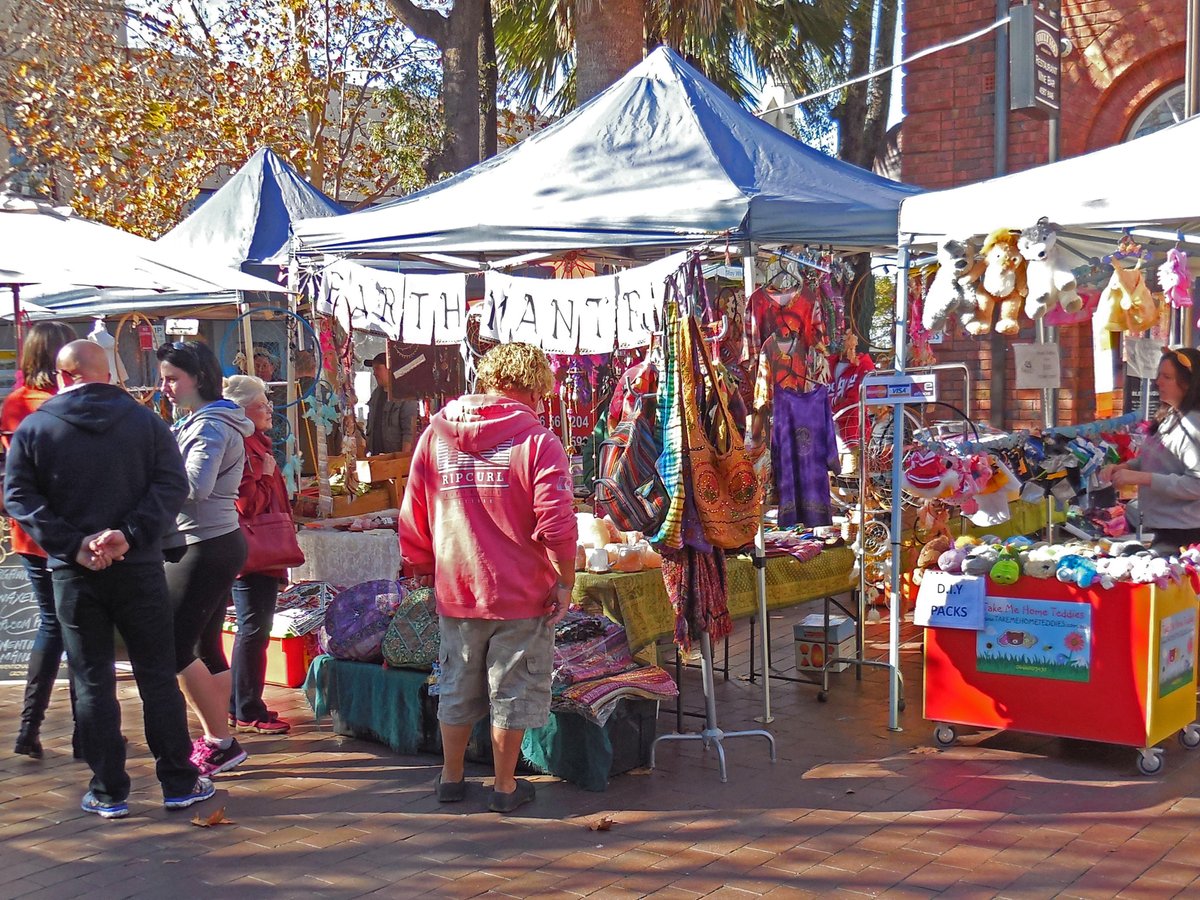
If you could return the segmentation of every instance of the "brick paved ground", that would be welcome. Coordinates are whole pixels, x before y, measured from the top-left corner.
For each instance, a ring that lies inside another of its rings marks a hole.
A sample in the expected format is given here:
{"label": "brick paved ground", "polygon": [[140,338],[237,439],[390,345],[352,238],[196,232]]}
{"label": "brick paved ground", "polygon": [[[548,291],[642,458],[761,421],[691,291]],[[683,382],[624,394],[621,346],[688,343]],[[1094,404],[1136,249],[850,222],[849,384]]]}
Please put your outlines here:
{"label": "brick paved ground", "polygon": [[[919,652],[912,629],[906,629],[905,671],[914,692],[899,734],[887,731],[883,670],[869,670],[859,685],[850,671],[837,676],[829,704],[817,704],[813,687],[778,683],[773,691],[780,760],[772,766],[760,740],[729,742],[730,783],[718,783],[715,758],[696,742],[660,744],[659,769],[617,776],[606,793],[588,793],[551,778],[539,779],[538,803],[509,818],[489,813],[482,785],[461,806],[438,806],[429,789],[438,768],[433,758],[399,758],[380,745],[342,738],[316,726],[299,692],[270,688],[270,701],[298,726],[288,738],[250,737],[251,760],[220,780],[217,798],[183,813],[164,812],[140,730],[140,709],[131,682],[122,683],[134,786],[129,819],[105,823],[77,810],[87,771],[71,759],[65,688],[58,690],[46,736],[48,756],[40,763],[9,755],[22,688],[0,684],[0,718],[8,724],[0,754],[0,898],[133,897],[327,897],[503,894],[516,896],[687,897],[874,895],[893,897],[1145,897],[1198,896],[1200,875],[1200,759],[1169,743],[1165,775],[1153,780],[1137,776],[1130,749],[1010,734],[980,734],[947,751],[934,750],[919,700]],[[736,678],[718,688],[724,728],[754,727],[760,689]],[[194,812],[210,813],[223,806],[235,825],[203,829],[188,824]],[[777,658],[788,659],[791,613],[776,618]],[[746,628],[738,626],[734,670],[745,671]],[[699,705],[698,678],[685,675],[689,705]],[[605,815],[615,820],[610,831],[591,831],[587,825]],[[877,648],[887,629],[877,624],[867,634]],[[664,711],[659,728],[674,723]]]}

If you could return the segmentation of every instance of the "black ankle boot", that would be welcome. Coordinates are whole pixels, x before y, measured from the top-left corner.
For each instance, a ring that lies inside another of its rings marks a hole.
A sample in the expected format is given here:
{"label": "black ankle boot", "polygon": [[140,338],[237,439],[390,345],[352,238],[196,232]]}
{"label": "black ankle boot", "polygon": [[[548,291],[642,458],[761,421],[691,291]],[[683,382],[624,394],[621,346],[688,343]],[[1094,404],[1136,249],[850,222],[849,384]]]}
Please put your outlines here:
{"label": "black ankle boot", "polygon": [[43,759],[43,749],[37,733],[30,729],[22,727],[14,746],[14,753],[27,756],[34,759]]}

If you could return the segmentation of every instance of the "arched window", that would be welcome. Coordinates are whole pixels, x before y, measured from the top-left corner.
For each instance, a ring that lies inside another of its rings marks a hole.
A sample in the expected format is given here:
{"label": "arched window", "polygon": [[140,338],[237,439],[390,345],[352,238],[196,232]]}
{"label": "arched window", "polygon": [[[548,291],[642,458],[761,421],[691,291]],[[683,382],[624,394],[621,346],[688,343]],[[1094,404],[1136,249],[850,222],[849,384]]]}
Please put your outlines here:
{"label": "arched window", "polygon": [[1132,140],[1154,132],[1183,120],[1185,104],[1185,94],[1184,85],[1180,84],[1164,90],[1154,98],[1136,118],[1127,133],[1126,140]]}

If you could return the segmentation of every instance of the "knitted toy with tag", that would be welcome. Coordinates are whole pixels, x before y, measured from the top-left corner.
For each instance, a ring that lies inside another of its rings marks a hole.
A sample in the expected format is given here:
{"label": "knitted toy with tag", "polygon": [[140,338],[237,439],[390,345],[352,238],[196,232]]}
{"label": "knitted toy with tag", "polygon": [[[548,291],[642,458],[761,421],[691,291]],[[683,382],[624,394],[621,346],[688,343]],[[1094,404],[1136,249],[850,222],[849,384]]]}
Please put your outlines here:
{"label": "knitted toy with tag", "polygon": [[1026,575],[1041,579],[1046,579],[1056,576],[1058,554],[1050,544],[1041,544],[1030,549],[1024,554],[1023,565],[1023,570]]}
{"label": "knitted toy with tag", "polygon": [[1016,552],[1006,548],[1000,552],[990,571],[990,576],[993,581],[999,584],[1009,585],[1014,584],[1018,581],[1021,575],[1020,563]]}
{"label": "knitted toy with tag", "polygon": [[938,559],[938,568],[943,572],[954,574],[961,574],[963,564],[967,558],[969,551],[965,548],[955,547],[942,553]]}
{"label": "knitted toy with tag", "polygon": [[1056,578],[1059,582],[1073,584],[1085,589],[1090,587],[1097,577],[1097,570],[1094,562],[1082,556],[1072,554],[1062,557],[1059,561],[1056,573]]}
{"label": "knitted toy with tag", "polygon": [[1017,248],[1019,232],[1009,229],[999,229],[989,234],[981,249],[986,265],[978,286],[978,314],[975,320],[965,326],[970,334],[977,335],[987,333],[990,329],[995,306],[999,303],[999,317],[995,326],[996,333],[1012,336],[1019,332],[1019,316],[1026,293],[1025,272],[1026,261]]}
{"label": "knitted toy with tag", "polygon": [[922,314],[922,324],[926,331],[934,332],[943,331],[950,317],[965,306],[966,295],[963,280],[968,277],[971,281],[977,279],[982,270],[982,263],[978,258],[976,247],[969,241],[946,240],[939,248],[937,254],[938,269],[926,293]]}
{"label": "knitted toy with tag", "polygon": [[1034,225],[1021,231],[1018,240],[1018,249],[1026,261],[1026,280],[1028,292],[1024,308],[1026,315],[1033,320],[1039,319],[1056,304],[1069,313],[1077,312],[1082,306],[1082,300],[1078,294],[1076,280],[1070,269],[1059,260],[1056,227],[1043,217]]}
{"label": "knitted toy with tag", "polygon": [[1193,303],[1192,292],[1192,281],[1188,268],[1188,262],[1186,254],[1180,250],[1174,248],[1168,251],[1166,261],[1158,268],[1158,276],[1161,289],[1167,300],[1176,308],[1192,307]]}

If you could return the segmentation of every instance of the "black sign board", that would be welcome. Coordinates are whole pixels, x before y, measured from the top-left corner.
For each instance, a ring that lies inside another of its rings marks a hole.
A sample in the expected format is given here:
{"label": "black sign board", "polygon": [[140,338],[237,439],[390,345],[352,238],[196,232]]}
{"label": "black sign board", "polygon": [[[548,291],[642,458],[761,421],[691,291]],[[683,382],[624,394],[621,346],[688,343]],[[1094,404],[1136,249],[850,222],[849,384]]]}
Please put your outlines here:
{"label": "black sign board", "polygon": [[1060,0],[1036,0],[1032,4],[1013,6],[1010,11],[1009,34],[1010,62],[1010,109],[1030,111],[1048,117],[1058,116],[1060,106],[1061,82],[1061,27]]}
{"label": "black sign board", "polygon": [[1149,404],[1148,417],[1152,418],[1158,410],[1160,400],[1158,390],[1154,379],[1144,379],[1126,376],[1124,385],[1122,409],[1123,413],[1142,413],[1143,394],[1148,386],[1149,392]]}
{"label": "black sign board", "polygon": [[15,556],[9,555],[0,567],[0,681],[24,681],[27,671],[28,662],[39,623],[39,609],[24,568],[18,564],[14,566],[9,563],[18,562]]}

